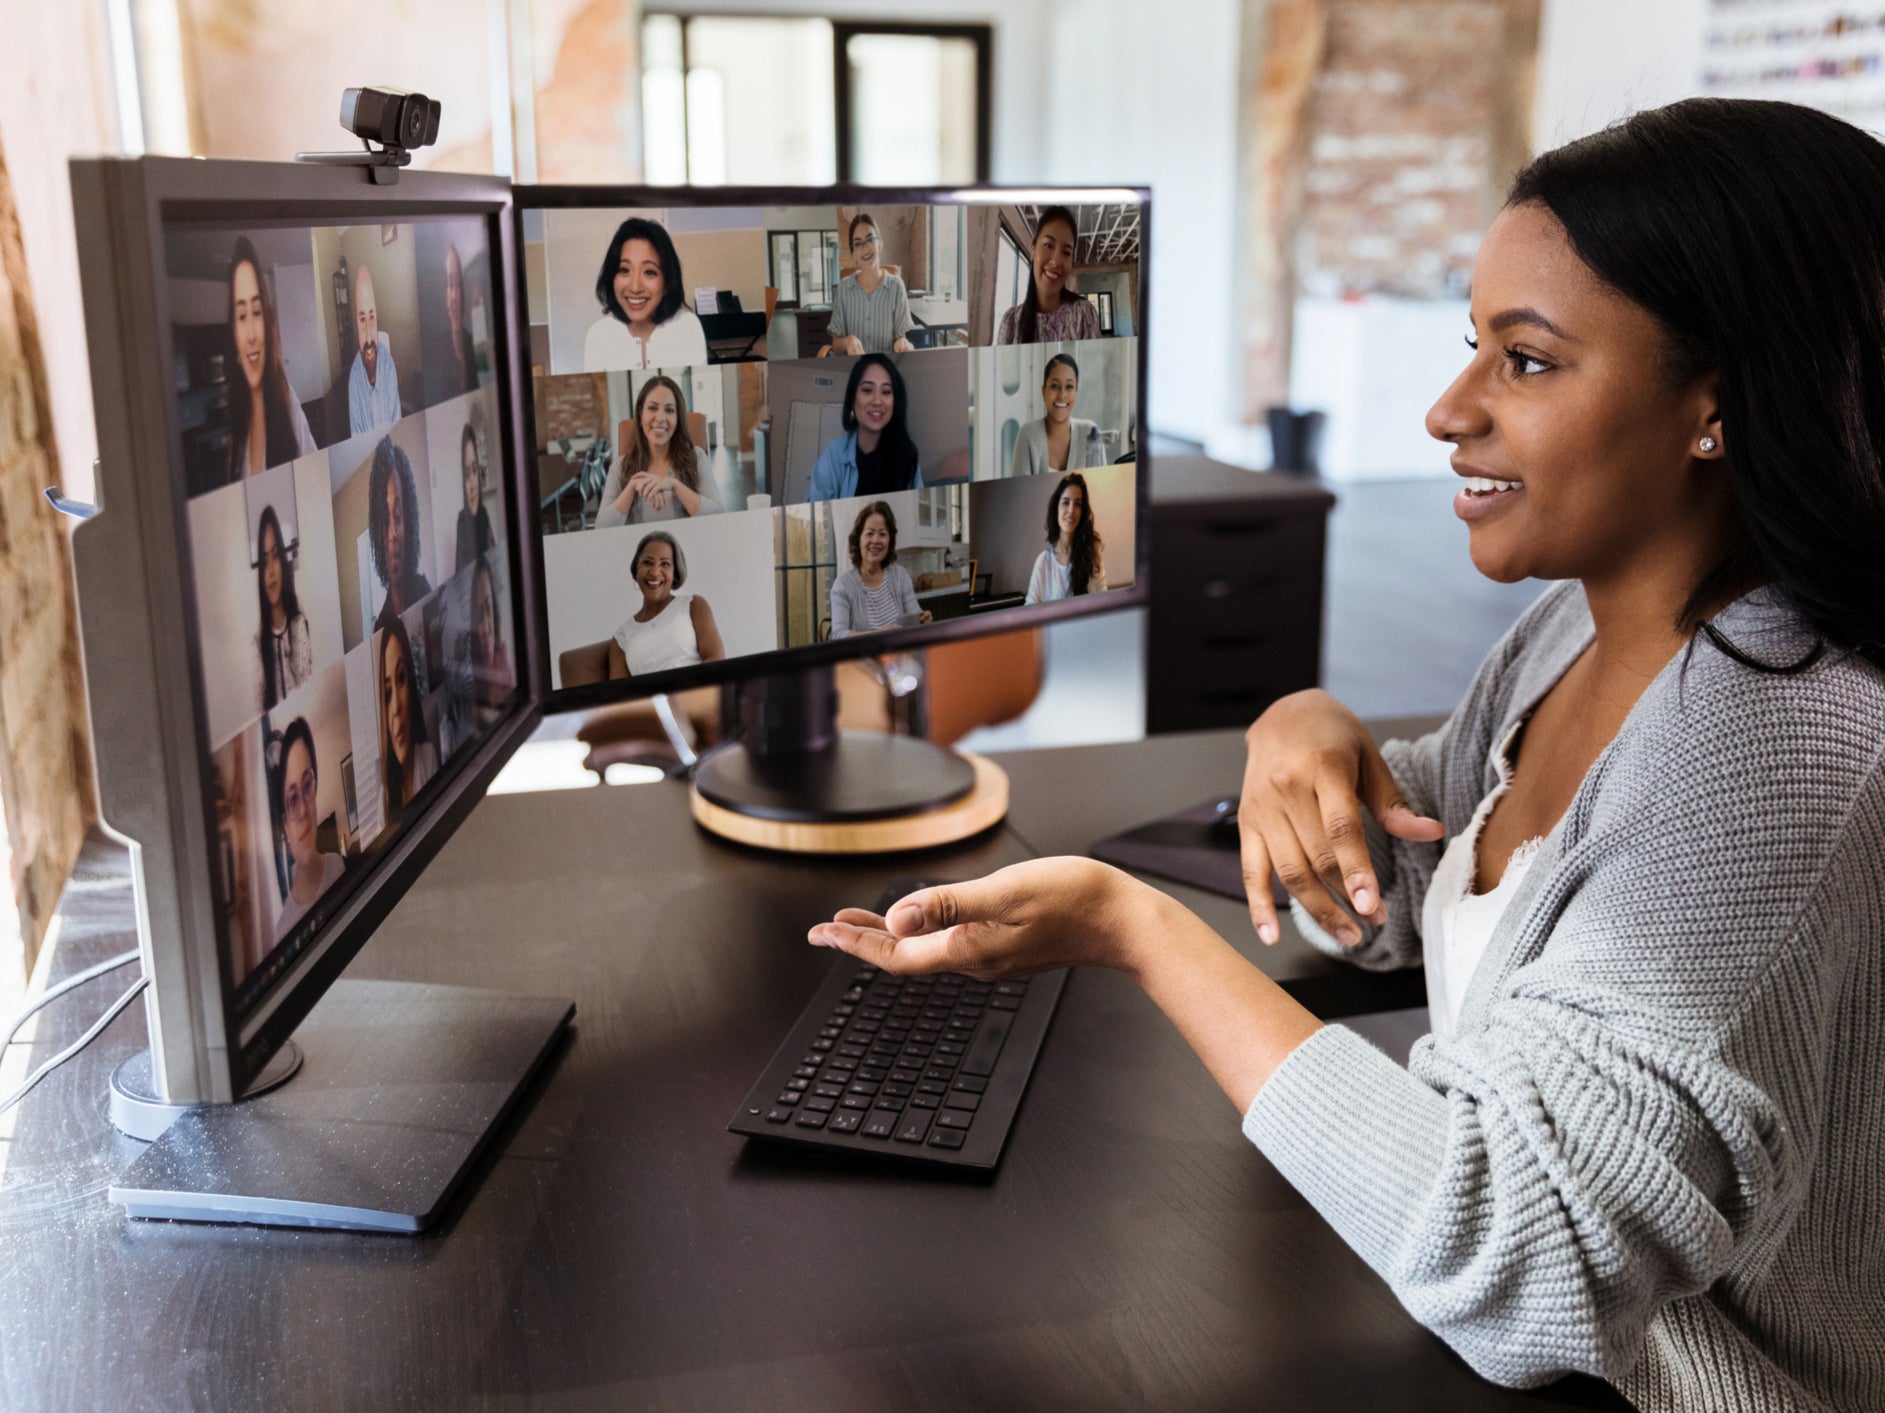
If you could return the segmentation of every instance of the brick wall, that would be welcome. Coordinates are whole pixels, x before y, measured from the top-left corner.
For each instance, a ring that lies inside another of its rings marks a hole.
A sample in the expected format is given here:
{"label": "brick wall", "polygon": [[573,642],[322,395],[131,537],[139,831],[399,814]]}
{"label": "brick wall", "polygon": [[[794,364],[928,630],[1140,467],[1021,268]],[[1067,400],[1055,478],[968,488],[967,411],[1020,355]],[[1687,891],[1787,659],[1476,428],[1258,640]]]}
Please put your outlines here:
{"label": "brick wall", "polygon": [[544,444],[561,437],[588,434],[600,435],[614,441],[615,429],[607,424],[607,395],[605,374],[546,375],[535,380],[535,416],[539,443]]}
{"label": "brick wall", "polygon": [[0,150],[0,789],[28,970],[95,811],[90,748],[66,530],[41,493],[61,481],[18,215],[4,152]]}

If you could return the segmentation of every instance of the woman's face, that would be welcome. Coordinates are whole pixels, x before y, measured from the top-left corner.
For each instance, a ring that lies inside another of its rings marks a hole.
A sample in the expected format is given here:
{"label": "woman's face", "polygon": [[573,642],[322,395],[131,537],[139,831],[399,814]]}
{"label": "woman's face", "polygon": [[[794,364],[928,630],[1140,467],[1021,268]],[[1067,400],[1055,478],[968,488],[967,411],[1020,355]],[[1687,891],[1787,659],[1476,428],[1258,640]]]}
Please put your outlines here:
{"label": "woman's face", "polygon": [[654,385],[643,398],[640,420],[641,431],[651,451],[665,453],[673,437],[678,415],[675,397],[670,389],[662,385]]}
{"label": "woman's face", "polygon": [[637,583],[649,604],[664,602],[673,594],[674,560],[672,548],[662,541],[653,541],[646,546],[637,560],[635,570]]}
{"label": "woman's face", "polygon": [[297,738],[290,745],[285,759],[282,792],[283,825],[285,839],[298,866],[311,867],[316,861],[316,778],[311,757],[303,741]]}
{"label": "woman's face", "polygon": [[878,513],[868,517],[860,534],[859,548],[862,564],[866,567],[877,567],[882,565],[890,550],[892,540],[889,528],[883,516]]}
{"label": "woman's face", "polygon": [[881,251],[881,237],[874,224],[865,223],[855,227],[850,238],[850,250],[854,262],[860,270],[869,270],[877,268]]}
{"label": "woman's face", "polygon": [[250,391],[259,390],[263,381],[266,344],[266,316],[259,275],[254,265],[245,260],[234,269],[231,282],[234,322],[233,332],[239,363]]}
{"label": "woman's face", "polygon": [[1071,535],[1082,519],[1085,503],[1085,495],[1079,486],[1070,484],[1063,488],[1057,500],[1057,521],[1063,535]]}
{"label": "woman's face", "polygon": [[1717,408],[1713,375],[1678,385],[1665,371],[1663,331],[1650,313],[1601,282],[1575,253],[1558,219],[1540,205],[1503,210],[1487,233],[1477,258],[1470,306],[1477,351],[1426,417],[1429,435],[1453,444],[1452,468],[1469,482],[1455,497],[1455,512],[1467,522],[1475,567],[1495,581],[1603,577],[1634,569],[1685,573],[1720,511],[1724,469],[1692,457]]}
{"label": "woman's face", "polygon": [[894,386],[889,371],[879,364],[871,364],[865,371],[859,383],[853,407],[854,414],[861,428],[880,434],[894,414]]}
{"label": "woman's face", "polygon": [[1063,220],[1047,221],[1036,234],[1032,248],[1032,265],[1037,292],[1045,303],[1051,304],[1056,302],[1071,271],[1074,255],[1075,234]]}
{"label": "woman's face", "polygon": [[1056,364],[1049,371],[1043,385],[1042,393],[1048,421],[1058,425],[1067,423],[1070,419],[1077,399],[1077,376],[1064,364]]}
{"label": "woman's face", "polygon": [[467,440],[461,442],[461,465],[462,485],[465,509],[475,513],[481,501],[480,488],[480,476],[475,443]]}
{"label": "woman's face", "polygon": [[272,524],[263,524],[260,535],[260,553],[264,591],[267,603],[272,609],[282,605],[283,574],[283,555],[280,540]]}
{"label": "woman's face", "polygon": [[614,282],[614,292],[618,303],[633,324],[649,323],[666,290],[658,253],[652,243],[644,239],[632,238],[623,242],[618,255],[618,268]]}
{"label": "woman's face", "polygon": [[498,645],[493,583],[489,574],[480,572],[474,576],[474,628],[481,661],[488,663],[495,659]]}
{"label": "woman's face", "polygon": [[389,588],[402,583],[407,569],[402,560],[405,547],[403,504],[398,474],[388,475],[385,487],[387,541],[385,551]]}
{"label": "woman's face", "polygon": [[412,734],[412,698],[410,668],[405,650],[399,638],[389,632],[385,638],[382,653],[382,701],[388,736],[396,763],[403,768],[410,763]]}
{"label": "woman's face", "polygon": [[450,326],[455,333],[464,328],[464,315],[462,269],[455,247],[447,246],[445,265],[445,286],[447,313]]}

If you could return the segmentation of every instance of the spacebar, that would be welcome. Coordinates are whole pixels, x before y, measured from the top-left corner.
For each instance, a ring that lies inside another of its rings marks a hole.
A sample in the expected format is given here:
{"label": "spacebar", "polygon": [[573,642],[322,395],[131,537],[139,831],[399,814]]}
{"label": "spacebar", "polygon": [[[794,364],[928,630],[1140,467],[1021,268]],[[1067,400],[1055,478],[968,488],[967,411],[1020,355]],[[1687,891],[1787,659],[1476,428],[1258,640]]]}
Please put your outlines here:
{"label": "spacebar", "polygon": [[990,1010],[986,1015],[959,1068],[960,1073],[975,1076],[986,1076],[990,1075],[1013,1022],[1014,1013],[1006,1010]]}

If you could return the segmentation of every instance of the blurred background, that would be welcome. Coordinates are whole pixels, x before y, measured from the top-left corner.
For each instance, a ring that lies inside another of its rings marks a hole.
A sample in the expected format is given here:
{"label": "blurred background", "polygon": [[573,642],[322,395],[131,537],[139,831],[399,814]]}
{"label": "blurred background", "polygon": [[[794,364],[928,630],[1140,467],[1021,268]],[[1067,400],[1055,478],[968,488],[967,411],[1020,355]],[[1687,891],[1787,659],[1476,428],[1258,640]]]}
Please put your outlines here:
{"label": "blurred background", "polygon": [[[74,155],[161,153],[284,159],[299,150],[350,146],[336,119],[341,90],[368,82],[418,90],[443,101],[441,137],[417,165],[503,174],[521,182],[1141,184],[1154,190],[1151,222],[1133,237],[1149,263],[1147,427],[1155,449],[1199,451],[1241,468],[1271,465],[1270,409],[1322,412],[1319,474],[1338,499],[1329,524],[1321,658],[1324,684],[1366,716],[1449,709],[1486,650],[1539,585],[1498,586],[1477,578],[1451,509],[1445,448],[1425,438],[1423,412],[1463,362],[1467,291],[1476,242],[1527,157],[1643,108],[1701,92],[1809,101],[1874,128],[1885,113],[1885,5],[1797,0],[1203,0],[1157,6],[1114,0],[755,0],[727,5],[640,0],[0,0],[0,762],[13,907],[0,905],[0,1013],[62,885],[93,806],[62,526],[38,494],[48,484],[89,501],[96,444],[66,161]],[[1045,688],[1024,717],[964,739],[971,749],[1127,739],[1145,731],[1145,618],[1113,614],[1050,632]]]}

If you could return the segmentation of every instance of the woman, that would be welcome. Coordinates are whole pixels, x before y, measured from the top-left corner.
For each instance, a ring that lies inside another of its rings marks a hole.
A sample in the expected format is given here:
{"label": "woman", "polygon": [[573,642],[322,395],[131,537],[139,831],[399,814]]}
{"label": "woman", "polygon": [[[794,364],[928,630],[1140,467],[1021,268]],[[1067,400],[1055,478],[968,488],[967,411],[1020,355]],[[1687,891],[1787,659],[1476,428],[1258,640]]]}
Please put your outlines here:
{"label": "woman", "polygon": [[272,774],[275,814],[282,839],[292,860],[289,885],[276,924],[276,941],[286,937],[318,898],[342,875],[345,860],[338,854],[321,852],[318,847],[317,762],[312,734],[306,720],[296,716],[281,734],[281,762]]}
{"label": "woman", "polygon": [[642,537],[633,560],[635,580],[642,593],[642,606],[617,629],[608,651],[610,679],[637,676],[724,658],[725,649],[709,604],[699,595],[677,593],[687,579],[686,561],[677,542],[667,532],[657,531]]}
{"label": "woman", "polygon": [[259,620],[252,659],[255,666],[255,703],[258,711],[270,710],[313,674],[311,634],[307,618],[299,608],[292,565],[287,558],[278,518],[272,505],[262,510],[257,529],[257,581]]}
{"label": "woman", "polygon": [[1640,1408],[1885,1408],[1885,1199],[1875,1157],[1885,1146],[1879,941],[1885,928],[1885,354],[1885,147],[1837,118],[1781,103],[1690,99],[1543,155],[1522,173],[1480,249],[1472,289],[1472,359],[1428,415],[1429,431],[1452,444],[1474,564],[1496,580],[1561,579],[1519,620],[1440,732],[1378,750],[1355,717],[1319,691],[1282,699],[1253,725],[1239,816],[1253,920],[1266,943],[1280,935],[1267,881],[1280,874],[1310,940],[1370,967],[1426,965],[1435,1027],[1402,1070],[1341,1026],[1324,1026],[1176,903],[1099,864],[1049,860],[899,902],[890,921],[849,912],[815,938],[899,971],[950,969],[992,975],[1085,961],[1124,968],[1172,1017],[1244,1115],[1244,1131],[1386,1280],[1404,1305],[1492,1380],[1530,1386],[1575,1369],[1602,1375]]}
{"label": "woman", "polygon": [[284,370],[274,310],[263,279],[258,255],[247,237],[237,237],[228,274],[230,328],[236,362],[244,378],[230,396],[232,479],[238,479],[315,452],[316,446],[304,413],[293,395]]}
{"label": "woman", "polygon": [[1085,478],[1077,472],[1063,475],[1047,505],[1045,530],[1048,547],[1041,552],[1031,572],[1025,598],[1026,604],[1056,601],[1074,595],[1102,592],[1106,587],[1102,540],[1096,532]]}
{"label": "woman", "polygon": [[438,755],[426,729],[409,636],[403,621],[395,616],[382,629],[379,655],[382,734],[381,766],[389,812],[401,811],[431,779],[438,767]]}
{"label": "woman", "polygon": [[629,444],[605,481],[596,520],[597,528],[664,521],[720,512],[722,505],[701,491],[697,450],[688,431],[686,402],[677,381],[659,374],[645,383],[636,397]]}
{"label": "woman", "polygon": [[859,633],[879,631],[913,622],[927,624],[933,620],[930,612],[920,608],[909,573],[896,562],[896,520],[891,505],[879,499],[864,506],[858,513],[848,539],[851,568],[840,574],[831,587],[831,638],[835,640]]}
{"label": "woman", "polygon": [[706,338],[699,318],[686,303],[687,294],[679,259],[669,233],[658,222],[630,217],[617,228],[596,278],[595,293],[604,313],[587,331],[584,352],[584,372],[700,365],[708,361]]}
{"label": "woman", "polygon": [[482,497],[482,467],[478,452],[477,437],[472,425],[466,422],[461,433],[461,465],[463,505],[457,517],[454,574],[460,572],[490,549],[493,539],[491,519]]}
{"label": "woman", "polygon": [[870,215],[861,212],[850,220],[847,237],[856,272],[841,279],[833,293],[828,328],[830,343],[817,351],[820,358],[835,352],[855,355],[912,351],[913,346],[905,336],[916,324],[909,308],[907,290],[899,275],[884,271],[881,262],[883,240],[876,224]]}
{"label": "woman", "polygon": [[448,347],[450,356],[443,373],[440,400],[478,390],[479,383],[475,349],[468,323],[461,258],[454,244],[447,244],[445,254],[445,299],[448,324]]}
{"label": "woman", "polygon": [[1103,457],[1096,459],[1092,453],[1099,447],[1097,423],[1071,416],[1078,397],[1079,366],[1070,354],[1057,353],[1046,364],[1042,389],[1045,418],[1024,425],[1016,442],[1010,475],[1018,476],[1067,471],[1103,464]]}
{"label": "woman", "polygon": [[472,691],[475,720],[480,727],[497,716],[514,688],[515,677],[502,641],[493,575],[487,560],[481,556],[474,563],[471,603],[473,678]]}
{"label": "woman", "polygon": [[376,448],[369,483],[369,535],[375,572],[386,592],[376,627],[384,627],[432,591],[428,580],[418,567],[420,551],[418,499],[411,464],[407,454],[388,437],[381,440]]}
{"label": "woman", "polygon": [[813,502],[921,488],[923,483],[918,450],[908,431],[906,388],[894,363],[883,354],[867,354],[852,366],[844,396],[842,422],[845,434],[824,447],[815,466],[807,501]]}
{"label": "woman", "polygon": [[1023,302],[1005,311],[997,333],[996,344],[1021,344],[1097,338],[1101,336],[1096,306],[1064,286],[1072,270],[1077,243],[1077,222],[1066,207],[1050,206],[1043,209],[1036,223],[1031,247],[1028,282]]}

